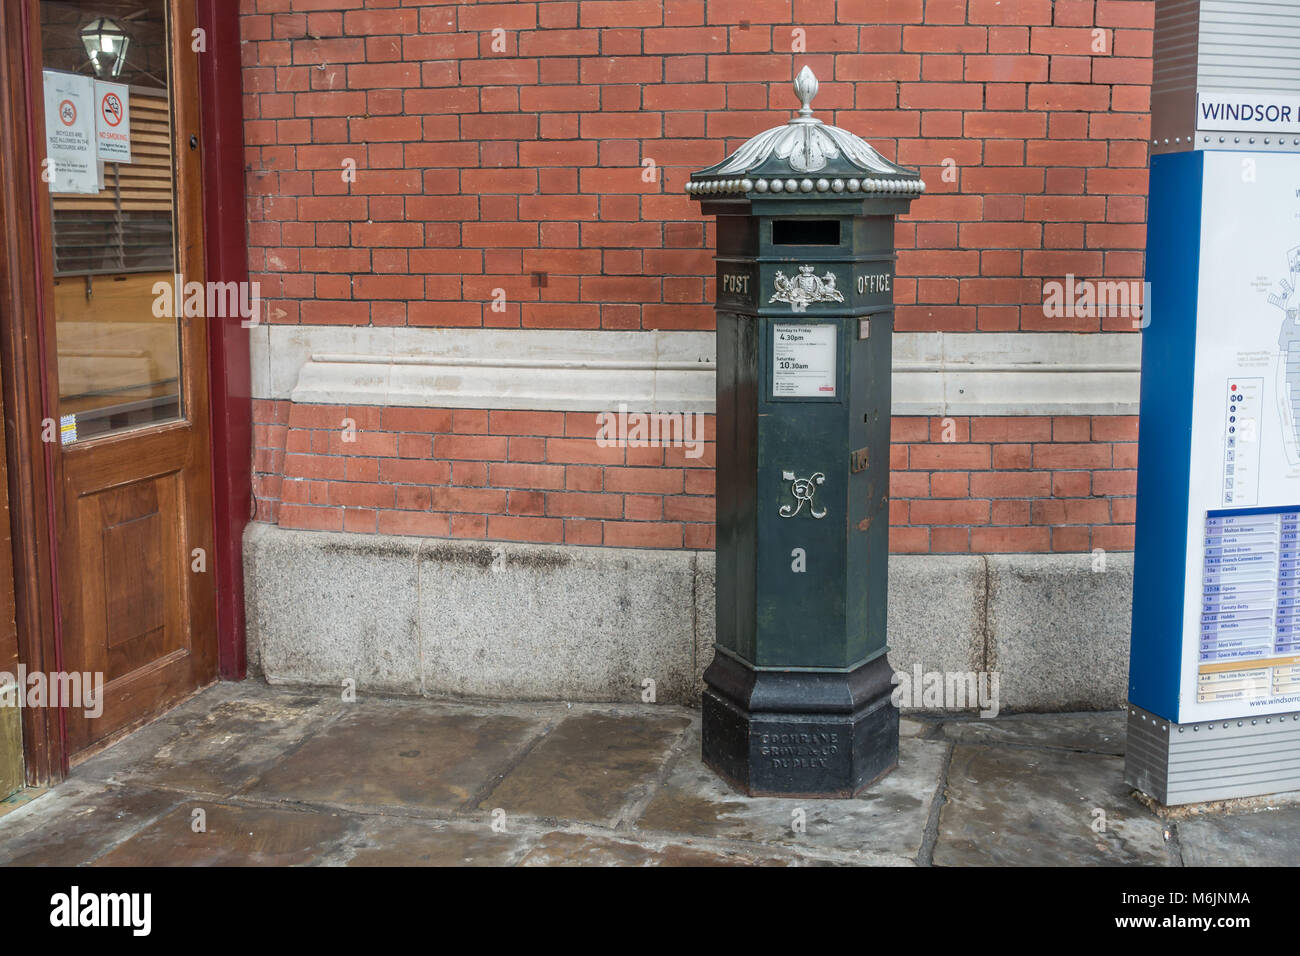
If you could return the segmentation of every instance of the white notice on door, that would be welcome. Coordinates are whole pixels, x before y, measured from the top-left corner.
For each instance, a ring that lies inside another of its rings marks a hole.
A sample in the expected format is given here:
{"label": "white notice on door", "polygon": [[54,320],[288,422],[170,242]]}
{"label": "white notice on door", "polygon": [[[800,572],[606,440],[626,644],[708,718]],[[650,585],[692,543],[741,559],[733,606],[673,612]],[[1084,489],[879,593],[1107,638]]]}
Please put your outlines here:
{"label": "white notice on door", "polygon": [[45,170],[45,176],[52,193],[95,194],[99,192],[99,172],[96,164],[94,82],[91,78],[48,70],[43,72],[46,128],[46,154],[49,162]]}
{"label": "white notice on door", "polygon": [[773,345],[773,397],[836,397],[836,354],[837,326],[829,324],[807,325],[778,324],[774,326]]}

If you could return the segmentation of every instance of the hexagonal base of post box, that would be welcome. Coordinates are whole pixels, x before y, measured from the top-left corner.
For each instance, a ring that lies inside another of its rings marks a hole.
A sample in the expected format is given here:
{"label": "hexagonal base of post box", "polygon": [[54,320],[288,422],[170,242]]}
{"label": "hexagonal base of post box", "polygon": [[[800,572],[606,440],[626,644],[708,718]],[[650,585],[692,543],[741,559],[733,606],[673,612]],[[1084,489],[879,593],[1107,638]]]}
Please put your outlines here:
{"label": "hexagonal base of post box", "polygon": [[703,761],[733,788],[750,796],[792,796],[822,798],[851,798],[897,766],[900,716],[892,701],[892,671],[883,655],[849,672],[755,671],[739,660],[719,653],[704,674],[706,688],[702,700]]}

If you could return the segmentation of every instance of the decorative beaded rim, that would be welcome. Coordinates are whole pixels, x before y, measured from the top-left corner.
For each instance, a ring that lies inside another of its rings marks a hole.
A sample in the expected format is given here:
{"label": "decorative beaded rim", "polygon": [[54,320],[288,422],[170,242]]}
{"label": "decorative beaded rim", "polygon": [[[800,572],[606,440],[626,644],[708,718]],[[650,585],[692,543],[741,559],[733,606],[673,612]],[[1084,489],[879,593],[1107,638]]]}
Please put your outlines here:
{"label": "decorative beaded rim", "polygon": [[872,193],[917,194],[924,192],[926,185],[923,180],[870,178],[800,179],[788,178],[758,179],[728,179],[692,181],[687,183],[685,189],[688,194],[697,195],[750,193],[794,194],[823,193]]}

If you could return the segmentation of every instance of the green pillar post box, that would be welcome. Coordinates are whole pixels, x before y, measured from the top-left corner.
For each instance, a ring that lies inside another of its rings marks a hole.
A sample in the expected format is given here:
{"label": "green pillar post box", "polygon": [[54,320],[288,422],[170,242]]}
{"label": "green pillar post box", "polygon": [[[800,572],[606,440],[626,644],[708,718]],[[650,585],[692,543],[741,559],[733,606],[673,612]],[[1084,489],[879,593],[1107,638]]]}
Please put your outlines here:
{"label": "green pillar post box", "polygon": [[715,660],[706,671],[702,708],[704,761],[735,788],[751,795],[851,796],[897,765],[898,719],[886,650],[888,511],[895,218],[925,189],[918,172],[890,163],[859,137],[813,118],[811,104],[819,83],[805,66],[793,84],[803,108],[785,125],[760,133],[723,162],[693,174],[686,191],[717,219],[717,616]]}

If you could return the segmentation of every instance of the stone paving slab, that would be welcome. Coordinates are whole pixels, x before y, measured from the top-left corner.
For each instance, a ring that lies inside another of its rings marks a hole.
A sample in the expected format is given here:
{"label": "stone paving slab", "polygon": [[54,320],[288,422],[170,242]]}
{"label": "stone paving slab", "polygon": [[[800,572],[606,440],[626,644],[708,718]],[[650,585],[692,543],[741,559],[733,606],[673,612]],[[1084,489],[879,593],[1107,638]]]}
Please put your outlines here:
{"label": "stone paving slab", "polygon": [[929,736],[932,724],[929,722],[906,716],[900,716],[900,738]]}
{"label": "stone paving slab", "polygon": [[1300,806],[1292,805],[1246,813],[1208,814],[1181,820],[1177,825],[1183,860],[1187,866],[1218,866],[1241,867],[1270,866],[1300,867]]}
{"label": "stone paving slab", "polygon": [[[916,862],[921,852],[926,825],[942,781],[944,762],[949,746],[946,742],[905,738],[901,740],[899,766],[866,793],[851,801],[746,797],[732,790],[701,762],[699,729],[693,729],[672,772],[636,824],[636,829],[664,835],[676,833],[825,852],[850,854],[863,863],[904,865]],[[796,822],[804,829],[795,831]]]}
{"label": "stone paving slab", "polygon": [[343,715],[273,766],[242,792],[246,796],[273,800],[357,807],[390,807],[450,811],[461,808],[480,796],[545,727],[544,719],[501,714],[481,714],[472,709],[455,709],[425,701],[368,700]]}
{"label": "stone paving slab", "polygon": [[112,786],[94,781],[71,779],[0,819],[0,864],[30,866],[76,866],[88,862],[165,814],[183,798],[176,793]]}
{"label": "stone paving slab", "polygon": [[993,719],[942,720],[939,726],[942,735],[954,741],[977,744],[1029,746],[1123,756],[1125,751],[1126,725],[1124,712],[1109,711],[1093,713],[1009,715]]}
{"label": "stone paving slab", "polygon": [[650,844],[570,832],[555,831],[546,835],[523,859],[521,866],[632,866],[637,867],[660,866],[775,866],[826,865],[820,861],[808,860],[792,855],[780,855],[736,849],[723,850],[689,845],[683,842]]}
{"label": "stone paving slab", "polygon": [[[355,824],[352,818],[333,813],[197,802],[185,802],[96,861],[95,866],[280,866],[301,865],[313,862],[344,839]],[[195,810],[203,811],[202,829],[197,829]]]}
{"label": "stone paving slab", "polygon": [[646,795],[683,731],[690,725],[690,718],[673,708],[641,708],[612,712],[593,712],[571,715],[539,742],[480,804],[481,808],[503,809],[509,815],[522,815],[616,827],[630,804]]}
{"label": "stone paving slab", "polygon": [[[990,720],[924,715],[903,718],[899,768],[853,801],[750,798],[732,792],[701,764],[698,712],[675,706],[465,702],[366,697],[345,704],[335,688],[289,690],[247,682],[215,685],[76,768],[66,782],[38,796],[23,795],[0,815],[0,864],[431,866],[598,865],[602,866],[1003,865],[1297,865],[1300,861],[1300,805],[1270,798],[1262,808],[1155,816],[1122,781],[1123,719],[1119,713],[1008,716]],[[1094,832],[1097,809],[1105,813],[1105,830]],[[199,808],[206,827],[194,827]]]}
{"label": "stone paving slab", "polygon": [[[114,747],[78,768],[79,777],[229,796],[245,786],[312,731],[319,730],[342,711],[342,701],[283,693],[255,695],[216,703],[208,712],[171,720],[141,732],[131,747]],[[147,748],[160,738],[164,741],[150,754]]]}
{"label": "stone paving slab", "polygon": [[[948,772],[947,799],[941,813],[933,861],[935,865],[1170,865],[1174,861],[1161,821],[1134,800],[1122,779],[1123,758],[1100,754],[956,744]],[[1096,809],[1104,812],[1105,831],[1095,833]]]}
{"label": "stone paving slab", "polygon": [[[122,768],[136,766],[149,759],[162,747],[224,704],[235,701],[273,700],[286,693],[256,681],[214,683],[148,723],[112,743],[107,749],[80,763],[74,768],[74,776],[108,780]],[[321,694],[310,694],[309,699],[321,698]]]}
{"label": "stone paving slab", "polygon": [[503,832],[494,831],[489,821],[469,823],[448,823],[418,820],[402,820],[379,816],[370,816],[359,819],[355,832],[334,852],[323,857],[322,864],[357,867],[462,866],[512,866],[519,863],[540,838],[540,832],[507,829]]}

